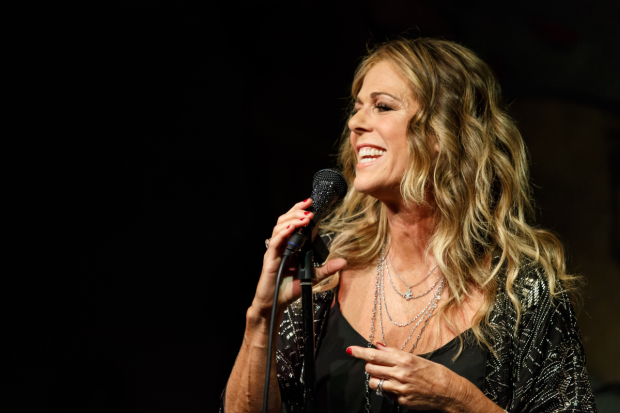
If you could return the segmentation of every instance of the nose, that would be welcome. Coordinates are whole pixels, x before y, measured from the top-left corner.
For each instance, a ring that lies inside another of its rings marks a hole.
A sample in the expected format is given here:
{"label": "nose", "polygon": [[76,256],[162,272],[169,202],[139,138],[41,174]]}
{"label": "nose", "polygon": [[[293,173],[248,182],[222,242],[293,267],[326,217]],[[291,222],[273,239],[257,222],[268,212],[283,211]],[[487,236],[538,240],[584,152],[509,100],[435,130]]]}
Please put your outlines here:
{"label": "nose", "polygon": [[364,108],[359,110],[350,118],[348,123],[349,129],[359,135],[368,132],[372,130],[367,114],[365,112]]}

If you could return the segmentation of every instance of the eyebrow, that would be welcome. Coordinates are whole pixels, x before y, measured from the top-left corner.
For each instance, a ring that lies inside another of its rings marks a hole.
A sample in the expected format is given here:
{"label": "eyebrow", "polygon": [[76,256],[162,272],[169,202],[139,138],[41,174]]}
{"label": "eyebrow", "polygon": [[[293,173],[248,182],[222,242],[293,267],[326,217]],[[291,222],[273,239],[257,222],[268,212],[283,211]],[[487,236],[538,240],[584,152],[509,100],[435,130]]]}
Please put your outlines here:
{"label": "eyebrow", "polygon": [[[373,99],[377,97],[377,96],[384,95],[388,96],[395,100],[400,101],[402,101],[400,99],[393,95],[389,93],[385,92],[374,92],[370,94],[371,99]],[[356,97],[355,101],[356,103],[360,102],[359,97]]]}

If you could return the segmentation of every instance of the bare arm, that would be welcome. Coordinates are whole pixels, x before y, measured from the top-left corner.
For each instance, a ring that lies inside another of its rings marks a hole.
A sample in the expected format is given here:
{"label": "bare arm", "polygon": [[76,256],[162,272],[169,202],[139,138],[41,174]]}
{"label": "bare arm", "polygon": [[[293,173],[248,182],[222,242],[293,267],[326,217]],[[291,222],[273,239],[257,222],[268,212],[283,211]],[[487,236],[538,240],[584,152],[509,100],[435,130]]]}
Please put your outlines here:
{"label": "bare arm", "polygon": [[[226,413],[255,412],[262,412],[265,373],[267,361],[267,351],[269,335],[269,324],[277,275],[287,240],[294,230],[307,225],[313,214],[303,210],[311,205],[310,199],[297,204],[289,211],[280,217],[273,231],[269,247],[264,257],[263,268],[252,305],[248,310],[246,316],[246,326],[243,343],[238,355],[226,388],[225,405]],[[279,324],[286,308],[301,295],[301,288],[298,280],[292,279],[296,268],[295,263],[291,263],[288,270],[284,273],[277,304],[277,317],[274,334],[274,343],[276,342]],[[270,351],[272,356],[269,396],[269,412],[280,412],[282,404],[276,374],[275,347]],[[316,271],[316,283],[342,269],[346,264],[345,259],[335,259]]]}
{"label": "bare arm", "polygon": [[451,373],[450,386],[447,385],[446,392],[450,395],[445,399],[449,401],[443,411],[450,413],[472,413],[476,412],[501,413],[507,412],[497,405],[486,396],[471,382],[455,373]]}
{"label": "bare arm", "polygon": [[[246,329],[242,345],[227,385],[225,406],[228,413],[243,412],[258,412],[262,410],[268,339],[269,320],[261,317],[250,306],[246,315]],[[275,345],[271,352],[272,362],[269,396],[269,412],[281,412],[281,401],[276,374]]]}

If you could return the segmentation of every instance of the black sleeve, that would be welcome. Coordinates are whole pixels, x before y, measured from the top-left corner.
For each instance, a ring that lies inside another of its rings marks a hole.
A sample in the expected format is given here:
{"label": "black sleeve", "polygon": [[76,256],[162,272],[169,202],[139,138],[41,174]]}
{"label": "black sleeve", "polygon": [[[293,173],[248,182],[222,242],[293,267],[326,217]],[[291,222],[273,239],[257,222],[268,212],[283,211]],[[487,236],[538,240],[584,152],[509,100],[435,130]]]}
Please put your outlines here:
{"label": "black sleeve", "polygon": [[291,406],[295,412],[303,405],[303,385],[300,379],[302,373],[303,345],[301,308],[300,301],[296,301],[285,311],[279,332],[277,344],[276,359],[276,371],[280,388],[283,410],[284,413]]}
{"label": "black sleeve", "polygon": [[586,368],[585,354],[573,307],[566,293],[562,293],[552,301],[545,280],[538,269],[534,269],[535,276],[529,277],[523,285],[522,294],[523,315],[520,325],[512,374],[513,394],[510,412],[546,413],[551,412],[597,412]]}

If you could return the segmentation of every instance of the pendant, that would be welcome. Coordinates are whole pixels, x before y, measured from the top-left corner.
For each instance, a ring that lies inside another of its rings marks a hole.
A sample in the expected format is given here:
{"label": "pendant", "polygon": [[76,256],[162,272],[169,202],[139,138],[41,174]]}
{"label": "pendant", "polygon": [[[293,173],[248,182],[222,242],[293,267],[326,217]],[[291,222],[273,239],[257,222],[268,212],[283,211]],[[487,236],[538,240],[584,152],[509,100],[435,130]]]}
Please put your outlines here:
{"label": "pendant", "polygon": [[413,297],[413,295],[411,291],[411,287],[409,287],[408,291],[404,294],[404,298],[408,301],[409,300]]}

